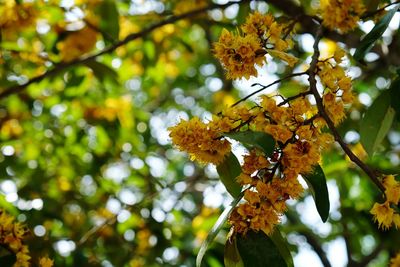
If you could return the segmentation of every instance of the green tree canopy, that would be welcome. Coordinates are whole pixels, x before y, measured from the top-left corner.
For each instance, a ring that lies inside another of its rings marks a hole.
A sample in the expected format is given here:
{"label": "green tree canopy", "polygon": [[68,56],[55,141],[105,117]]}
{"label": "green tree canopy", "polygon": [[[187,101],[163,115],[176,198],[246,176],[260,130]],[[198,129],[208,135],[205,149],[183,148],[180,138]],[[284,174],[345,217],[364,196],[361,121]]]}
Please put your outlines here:
{"label": "green tree canopy", "polygon": [[400,46],[398,1],[348,0],[295,1],[291,0],[252,1],[194,0],[117,0],[0,0],[0,266],[229,266],[371,266],[400,266],[400,179],[396,176],[400,171]]}

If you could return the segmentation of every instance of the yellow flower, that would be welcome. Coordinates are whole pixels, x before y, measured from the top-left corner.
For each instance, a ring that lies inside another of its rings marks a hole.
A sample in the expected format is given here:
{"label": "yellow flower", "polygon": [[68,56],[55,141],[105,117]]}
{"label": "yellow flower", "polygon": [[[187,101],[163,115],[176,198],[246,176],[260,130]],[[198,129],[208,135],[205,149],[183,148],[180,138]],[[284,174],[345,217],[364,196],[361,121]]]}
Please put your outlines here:
{"label": "yellow flower", "polygon": [[356,27],[361,15],[362,15],[365,10],[365,8],[361,0],[321,0],[321,14],[323,21],[323,25],[333,30],[339,30],[344,33],[348,32]]}
{"label": "yellow flower", "polygon": [[388,201],[382,204],[376,203],[375,203],[373,207],[370,211],[371,214],[374,215],[374,221],[378,221],[379,225],[379,227],[383,229],[384,230],[389,229],[393,221],[394,210],[391,208]]}
{"label": "yellow flower", "polygon": [[17,3],[17,1],[9,0],[3,5],[5,6],[0,7],[0,28],[8,32],[11,31],[18,33],[22,29],[35,25],[35,21],[37,17],[38,11],[32,3],[28,3],[24,2],[20,4]]}
{"label": "yellow flower", "polygon": [[277,50],[272,49],[268,49],[267,51],[271,56],[282,60],[286,62],[290,67],[294,67],[294,65],[298,62],[298,58],[295,57],[287,53]]}
{"label": "yellow flower", "polygon": [[287,127],[280,125],[273,125],[269,124],[264,128],[265,132],[271,135],[274,139],[283,143],[284,143],[291,138],[292,138],[293,134]]}
{"label": "yellow flower", "polygon": [[393,222],[395,225],[397,230],[398,229],[400,228],[400,214],[394,214],[393,218]]}
{"label": "yellow flower", "polygon": [[249,15],[246,20],[245,24],[241,26],[241,28],[245,34],[252,34],[260,36],[260,38],[263,38],[265,33],[266,33],[271,26],[274,21],[274,17],[270,14],[263,15],[259,12],[255,12],[255,13]]}
{"label": "yellow flower", "polygon": [[390,260],[390,267],[400,267],[400,252],[398,252],[397,255]]}
{"label": "yellow flower", "polygon": [[264,63],[266,51],[262,47],[256,35],[236,36],[225,29],[224,29],[219,39],[219,42],[215,43],[213,51],[215,55],[221,62],[224,67],[227,71],[227,78],[232,79],[241,78],[243,77],[248,79],[252,76],[256,76],[257,72],[255,65],[261,66]]}
{"label": "yellow flower", "polygon": [[62,41],[57,44],[57,48],[60,50],[60,54],[62,61],[69,62],[91,51],[95,45],[97,40],[97,32],[89,27],[85,27],[78,31],[71,33]]}
{"label": "yellow flower", "polygon": [[225,139],[220,139],[220,133],[214,130],[208,125],[200,121],[200,119],[196,117],[188,121],[181,121],[178,125],[169,128],[171,140],[180,150],[188,152],[192,160],[197,160],[201,163],[212,163],[217,165],[222,162],[226,154],[231,151],[230,142]]}
{"label": "yellow flower", "polygon": [[396,181],[393,175],[389,175],[385,177],[383,181],[383,184],[385,188],[385,193],[387,200],[388,201],[397,205],[400,199],[400,182]]}
{"label": "yellow flower", "polygon": [[53,260],[49,259],[51,258],[45,257],[41,257],[43,258],[40,258],[39,262],[39,266],[42,267],[52,267],[54,263]]}

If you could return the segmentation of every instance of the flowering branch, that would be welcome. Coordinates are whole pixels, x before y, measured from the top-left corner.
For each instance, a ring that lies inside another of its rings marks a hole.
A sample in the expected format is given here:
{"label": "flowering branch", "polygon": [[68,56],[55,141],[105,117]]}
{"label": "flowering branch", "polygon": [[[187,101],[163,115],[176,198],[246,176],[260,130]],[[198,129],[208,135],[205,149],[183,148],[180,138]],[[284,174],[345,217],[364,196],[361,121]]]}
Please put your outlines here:
{"label": "flowering branch", "polygon": [[318,46],[320,40],[322,36],[322,28],[320,27],[317,31],[317,33],[315,37],[315,41],[313,46],[314,52],[310,66],[307,72],[309,77],[310,89],[312,93],[315,98],[318,110],[321,116],[323,117],[332,133],[335,139],[350,159],[353,162],[357,165],[366,173],[379,189],[384,193],[385,189],[375,173],[372,169],[357,157],[343,140],[337,130],[333,122],[328,115],[324,107],[322,99],[317,89],[317,82],[315,77],[318,60],[320,52]]}
{"label": "flowering branch", "polygon": [[261,86],[261,88],[255,91],[234,103],[231,107],[233,107],[244,101],[266,89],[276,84],[280,83],[285,80],[289,79],[293,77],[299,76],[307,74],[307,72],[300,72],[298,73],[294,73],[286,76],[271,83],[267,85],[261,85],[260,83],[256,83],[252,84],[252,87],[257,86]]}
{"label": "flowering branch", "polygon": [[57,64],[52,68],[39,75],[28,80],[26,83],[19,85],[9,87],[0,92],[0,99],[5,98],[10,95],[19,93],[25,89],[28,85],[39,82],[48,77],[57,74],[63,70],[69,67],[80,65],[91,61],[102,55],[108,54],[114,51],[118,48],[125,45],[130,42],[137,39],[141,38],[147,35],[156,29],[166,25],[171,24],[183,19],[189,18],[198,14],[203,13],[210,10],[220,8],[226,8],[232,5],[245,3],[251,0],[245,0],[243,1],[231,1],[224,4],[211,4],[205,7],[199,8],[179,15],[175,15],[168,18],[159,22],[153,24],[139,32],[130,34],[124,39],[109,46],[98,52],[88,56],[79,58],[70,62],[61,62]]}

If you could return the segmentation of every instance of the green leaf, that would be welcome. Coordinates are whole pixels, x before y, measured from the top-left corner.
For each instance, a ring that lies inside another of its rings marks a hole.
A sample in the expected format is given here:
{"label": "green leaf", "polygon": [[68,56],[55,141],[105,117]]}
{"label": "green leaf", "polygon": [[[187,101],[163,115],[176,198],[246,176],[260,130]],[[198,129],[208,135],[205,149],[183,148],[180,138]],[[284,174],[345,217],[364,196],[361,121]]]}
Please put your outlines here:
{"label": "green leaf", "polygon": [[204,256],[206,251],[224,225],[228,218],[228,216],[234,208],[239,202],[242,198],[243,197],[243,193],[242,192],[239,196],[232,201],[231,205],[226,208],[219,217],[218,219],[208,234],[208,235],[205,240],[202,244],[196,258],[196,267],[201,267],[202,260]]}
{"label": "green leaf", "polygon": [[234,235],[232,238],[228,238],[228,239],[225,244],[224,253],[224,261],[225,267],[244,267],[244,265],[238,250],[237,245],[236,237]]}
{"label": "green leaf", "polygon": [[108,66],[104,64],[94,60],[93,60],[83,63],[92,70],[94,75],[98,78],[100,82],[104,82],[107,78],[111,80],[114,84],[119,84],[118,78],[118,74],[115,70]]}
{"label": "green leaf", "polygon": [[241,167],[239,162],[234,154],[231,152],[224,160],[222,163],[217,166],[217,171],[219,175],[222,182],[226,188],[227,190],[234,198],[239,196],[241,191],[241,187],[236,181],[236,177],[240,175],[241,171]]}
{"label": "green leaf", "polygon": [[400,122],[400,78],[398,78],[394,80],[389,90],[390,92],[391,106],[394,110],[396,114],[395,116],[398,122]]}
{"label": "green leaf", "polygon": [[288,267],[294,267],[294,264],[292,256],[286,242],[278,228],[275,228],[271,236],[270,237],[271,239],[274,243],[276,247],[279,251],[281,255],[284,259]]}
{"label": "green leaf", "polygon": [[372,157],[374,152],[383,140],[390,129],[395,115],[395,110],[391,106],[391,93],[388,89],[378,96],[366,112],[361,122],[360,129],[360,140],[367,153]]}
{"label": "green leaf", "polygon": [[398,3],[395,7],[385,14],[381,20],[377,22],[373,29],[362,39],[356,50],[354,54],[354,58],[358,61],[362,60],[364,57],[366,53],[368,53],[373,46],[377,39],[379,39],[385,31],[394,15],[396,13],[400,6]]}
{"label": "green leaf", "polygon": [[119,40],[119,16],[118,9],[117,9],[115,1],[112,1],[108,0],[106,1],[102,1],[98,9],[99,15],[101,18],[99,26],[101,32],[106,43],[109,42],[113,43]]}
{"label": "green leaf", "polygon": [[273,151],[275,146],[275,141],[272,136],[266,133],[262,132],[252,131],[248,130],[248,131],[229,133],[223,134],[228,137],[236,140],[240,142],[244,145],[246,145],[252,147],[256,147],[262,150],[266,155],[270,155]]}
{"label": "green leaf", "polygon": [[303,176],[309,187],[315,202],[317,210],[323,222],[327,221],[329,214],[330,205],[329,198],[325,175],[322,169],[318,164],[314,168],[312,173]]}
{"label": "green leaf", "polygon": [[0,258],[0,266],[9,267],[15,266],[14,265],[16,262],[16,256],[13,254],[8,254],[10,255],[2,256]]}
{"label": "green leaf", "polygon": [[145,41],[143,45],[144,50],[145,54],[146,55],[148,59],[153,60],[155,58],[156,54],[156,48],[153,42],[151,41]]}
{"label": "green leaf", "polygon": [[249,231],[245,236],[237,235],[237,246],[245,267],[288,267],[288,266],[281,254],[279,250],[275,245],[271,238],[267,236],[264,232],[260,231],[257,233],[253,231]]}

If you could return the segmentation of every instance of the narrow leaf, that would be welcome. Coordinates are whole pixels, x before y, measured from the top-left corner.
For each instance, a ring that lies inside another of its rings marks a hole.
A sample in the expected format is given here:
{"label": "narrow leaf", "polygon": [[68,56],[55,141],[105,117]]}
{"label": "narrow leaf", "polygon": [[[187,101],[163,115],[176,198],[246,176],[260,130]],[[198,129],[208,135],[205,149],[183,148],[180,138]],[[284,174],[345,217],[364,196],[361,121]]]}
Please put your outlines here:
{"label": "narrow leaf", "polygon": [[292,256],[286,242],[278,228],[275,228],[271,236],[270,237],[271,239],[274,243],[276,247],[279,251],[281,255],[284,259],[288,267],[294,267],[294,264]]}
{"label": "narrow leaf", "polygon": [[94,60],[93,60],[83,63],[92,70],[94,75],[103,83],[106,78],[110,79],[113,83],[117,84],[119,83],[118,78],[118,74],[115,70],[108,66],[104,64]]}
{"label": "narrow leaf", "polygon": [[243,197],[243,193],[241,193],[238,197],[234,199],[230,205],[225,209],[219,217],[217,221],[212,228],[208,234],[208,235],[205,240],[202,244],[196,258],[196,267],[201,267],[202,260],[204,256],[206,251],[224,225],[227,220],[230,213]]}
{"label": "narrow leaf", "polygon": [[372,156],[374,152],[383,140],[390,129],[395,115],[395,110],[391,106],[391,92],[388,90],[382,93],[378,96],[366,112],[361,122],[360,129],[360,140],[367,153]]}
{"label": "narrow leaf", "polygon": [[256,147],[262,150],[266,155],[270,155],[273,151],[275,146],[275,141],[272,136],[266,133],[262,132],[252,131],[248,130],[248,131],[229,133],[223,134],[228,137],[236,140],[240,142],[244,145],[246,145],[252,147]]}
{"label": "narrow leaf", "polygon": [[279,250],[274,243],[271,238],[267,236],[264,232],[260,231],[259,232],[249,231],[245,236],[237,235],[237,246],[245,267],[288,267],[288,266],[281,254]]}
{"label": "narrow leaf", "polygon": [[314,167],[314,168],[312,173],[303,176],[309,187],[315,202],[317,210],[323,222],[327,221],[329,214],[330,205],[329,198],[325,175],[321,167],[318,165]]}
{"label": "narrow leaf", "polygon": [[400,4],[397,4],[394,8],[387,12],[380,21],[378,21],[374,27],[361,41],[356,50],[354,54],[354,58],[358,61],[362,60],[364,57],[366,53],[368,53],[373,46],[377,39],[379,39],[385,31],[394,15],[396,13],[400,6]]}
{"label": "narrow leaf", "polygon": [[241,187],[236,181],[236,177],[240,175],[241,171],[241,167],[239,162],[234,154],[231,152],[225,159],[222,163],[217,166],[217,171],[219,175],[222,182],[226,188],[227,190],[234,198],[239,196],[241,191]]}
{"label": "narrow leaf", "polygon": [[398,122],[400,122],[400,78],[397,78],[397,79],[393,81],[389,90],[390,92],[391,106],[394,110],[396,114],[395,116]]}
{"label": "narrow leaf", "polygon": [[244,267],[244,265],[238,250],[237,245],[236,237],[234,235],[233,237],[228,239],[225,244],[224,253],[224,261],[225,267]]}
{"label": "narrow leaf", "polygon": [[101,18],[99,26],[101,32],[105,41],[111,43],[118,41],[119,37],[119,16],[118,9],[117,9],[115,1],[105,0],[107,1],[102,1],[99,7],[98,11]]}

